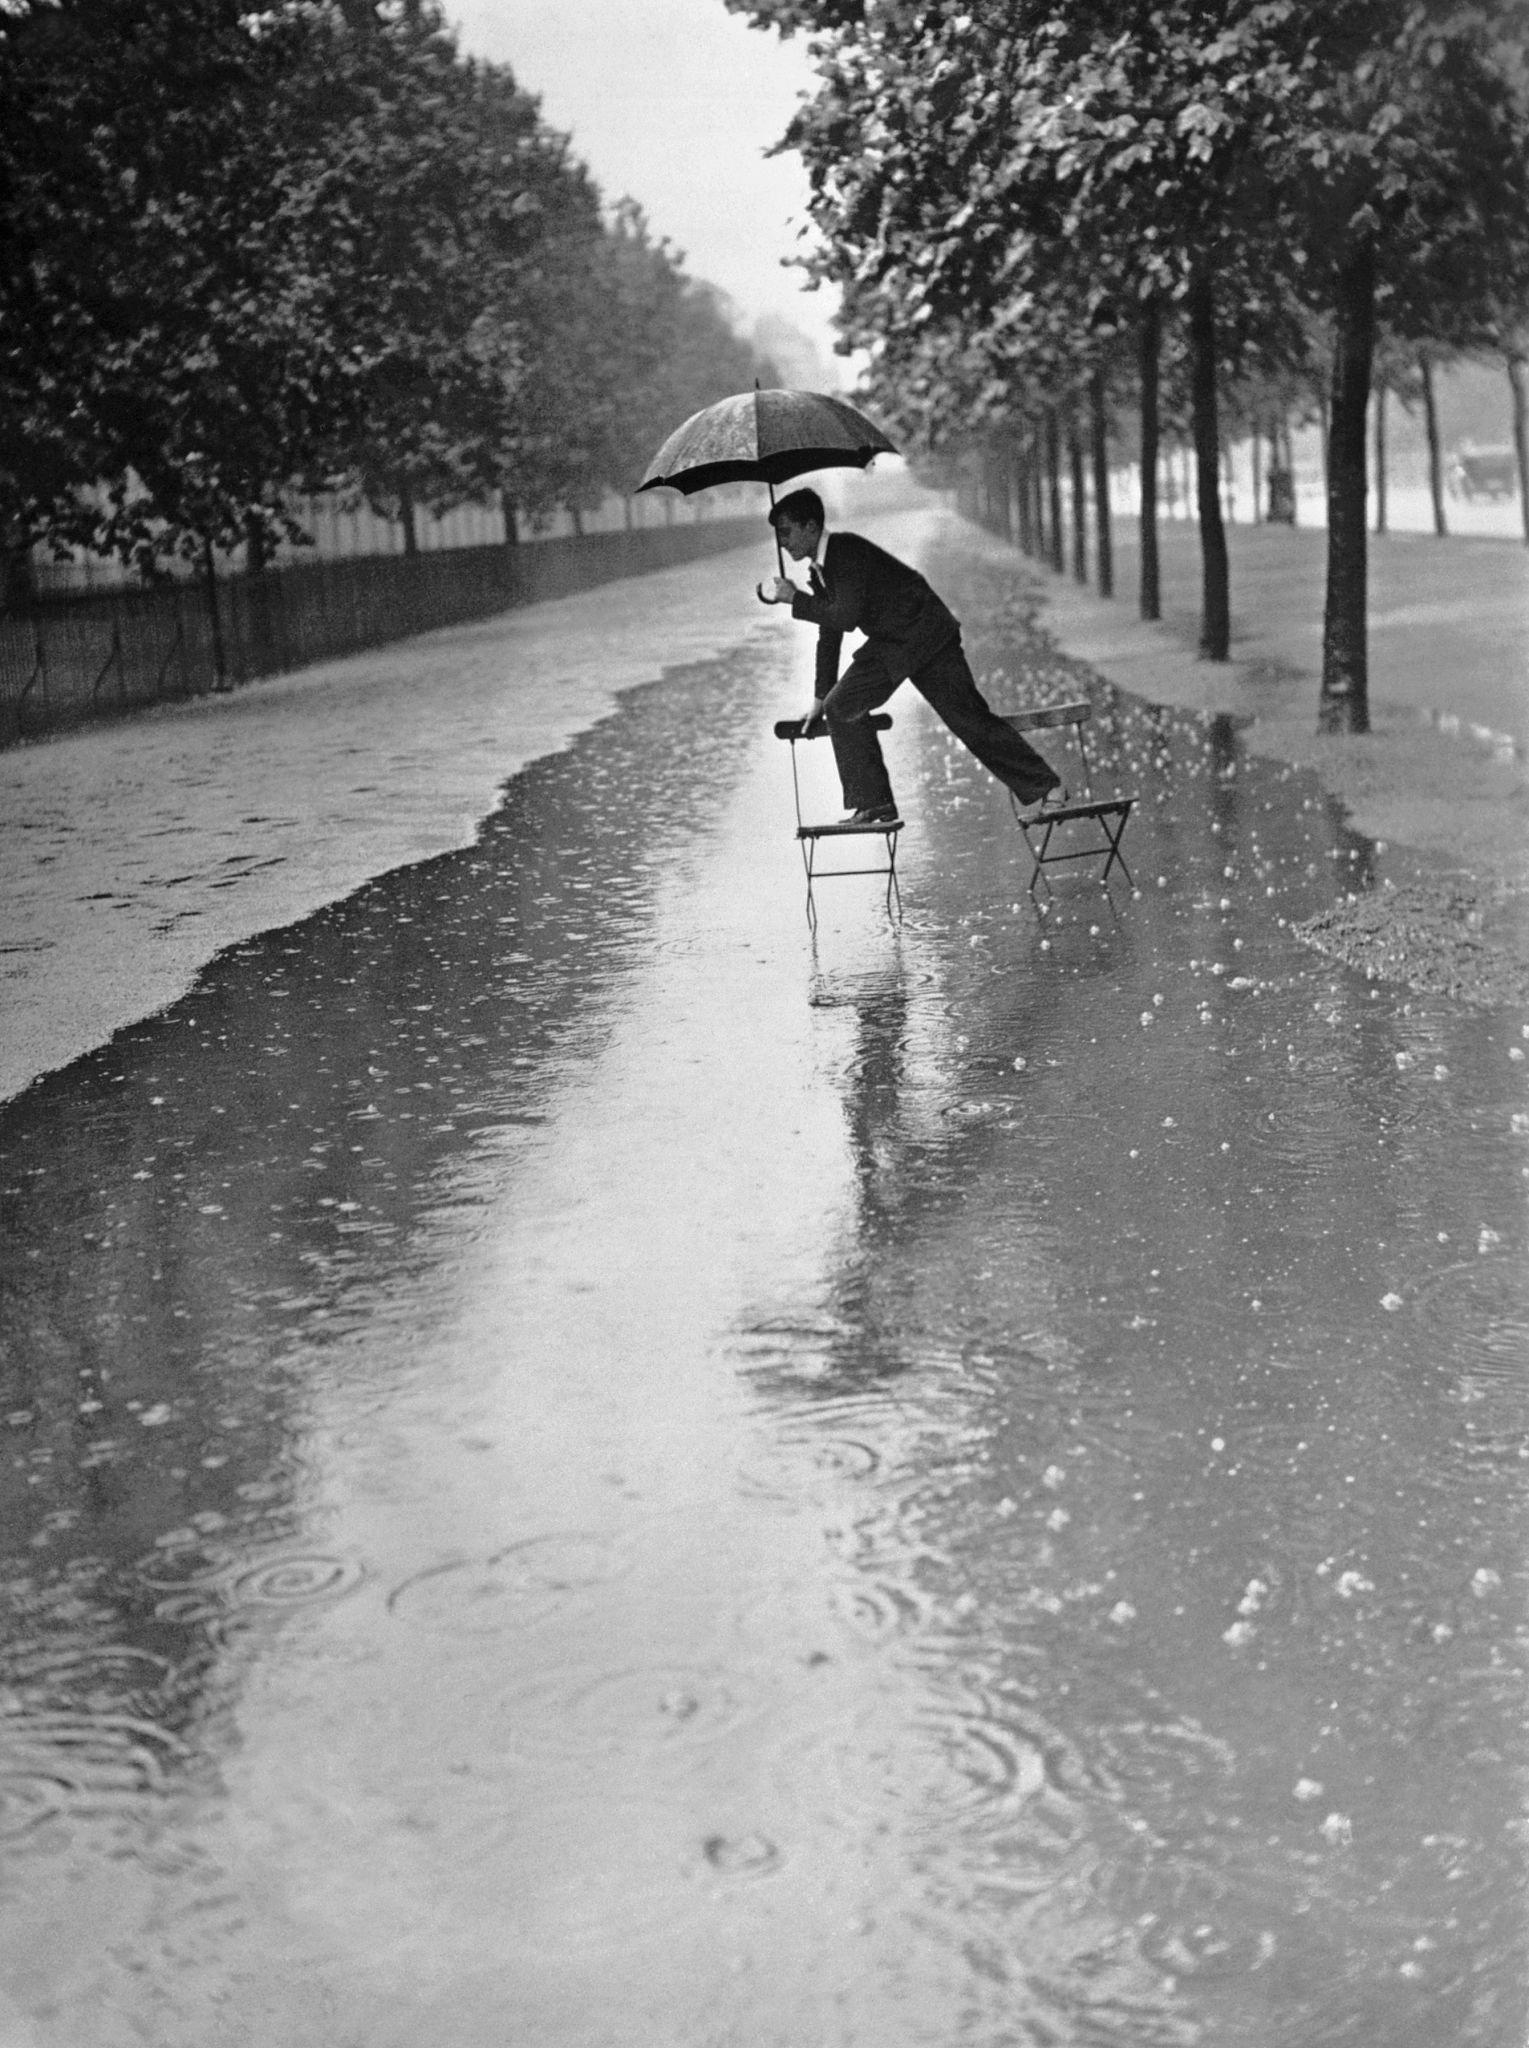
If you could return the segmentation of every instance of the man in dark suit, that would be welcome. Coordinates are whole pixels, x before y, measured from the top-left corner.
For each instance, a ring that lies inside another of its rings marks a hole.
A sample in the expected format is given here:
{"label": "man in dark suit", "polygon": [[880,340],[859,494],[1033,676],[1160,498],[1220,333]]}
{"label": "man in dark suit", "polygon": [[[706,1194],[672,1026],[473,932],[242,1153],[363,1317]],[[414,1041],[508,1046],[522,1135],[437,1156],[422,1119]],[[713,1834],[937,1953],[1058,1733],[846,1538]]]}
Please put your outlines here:
{"label": "man in dark suit", "polygon": [[[818,625],[815,694],[810,717],[825,717],[852,823],[875,824],[896,819],[897,809],[876,732],[867,721],[905,679],[912,682],[951,731],[1025,805],[1038,803],[1062,787],[1050,765],[982,698],[961,647],[959,623],[920,573],[851,531],[826,534],[823,503],[815,490],[799,489],[781,500],[768,515],[783,548],[796,561],[807,560],[811,587],[804,592],[787,576],[758,587],[762,602],[790,604],[794,618]],[[843,635],[856,629],[866,635],[841,678],[839,666]]]}

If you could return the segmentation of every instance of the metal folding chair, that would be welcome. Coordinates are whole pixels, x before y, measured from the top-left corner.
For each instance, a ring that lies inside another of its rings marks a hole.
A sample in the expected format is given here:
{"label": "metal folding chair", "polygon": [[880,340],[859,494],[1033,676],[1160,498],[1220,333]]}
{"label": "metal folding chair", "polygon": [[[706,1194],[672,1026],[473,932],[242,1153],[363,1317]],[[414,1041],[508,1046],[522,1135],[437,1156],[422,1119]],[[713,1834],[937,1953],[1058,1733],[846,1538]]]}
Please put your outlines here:
{"label": "metal folding chair", "polygon": [[[1042,804],[1038,810],[1031,810],[1010,793],[1015,816],[1032,860],[1031,891],[1035,889],[1046,865],[1104,857],[1100,882],[1106,884],[1112,867],[1118,863],[1129,885],[1133,885],[1120,845],[1136,797],[1119,795],[1096,800],[1092,793],[1091,769],[1083,728],[1094,716],[1091,702],[1082,700],[1007,714],[1007,722],[1022,734],[1046,728],[1071,728],[1079,750],[1083,771],[1084,800]],[[1065,843],[1053,852],[1052,839],[1058,826],[1079,822],[1096,827],[1098,835],[1082,846]]]}
{"label": "metal folding chair", "polygon": [[[809,824],[803,821],[796,744],[828,736],[826,722],[820,719],[810,725],[803,719],[776,721],[774,735],[790,743],[797,840],[801,849],[806,881],[806,908],[809,925],[816,927],[815,880],[865,874],[887,875],[886,908],[901,917],[901,902],[895,867],[898,837],[905,822],[899,818],[876,824],[835,823]],[[816,856],[822,840],[881,837],[885,851],[885,866],[816,869]],[[876,731],[889,730],[893,722],[889,714],[872,713],[868,721]]]}

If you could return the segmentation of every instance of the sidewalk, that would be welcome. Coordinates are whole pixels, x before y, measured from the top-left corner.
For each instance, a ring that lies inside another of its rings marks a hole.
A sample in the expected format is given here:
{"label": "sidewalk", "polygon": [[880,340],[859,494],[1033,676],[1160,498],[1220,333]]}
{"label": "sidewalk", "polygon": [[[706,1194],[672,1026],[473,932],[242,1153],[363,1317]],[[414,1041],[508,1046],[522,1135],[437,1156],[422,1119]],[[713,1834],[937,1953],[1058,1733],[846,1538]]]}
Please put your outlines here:
{"label": "sidewalk", "polygon": [[1514,889],[1529,883],[1529,549],[1509,540],[1413,535],[1371,536],[1371,735],[1348,737],[1316,733],[1326,534],[1312,529],[1230,526],[1234,659],[1222,665],[1198,659],[1199,554],[1196,531],[1185,523],[1164,523],[1161,541],[1163,620],[1147,625],[1136,616],[1138,575],[1134,520],[1116,525],[1116,599],[1107,602],[1071,579],[1028,564],[1044,587],[1043,622],[1064,650],[1137,695],[1155,701],[1254,721],[1246,740],[1256,752],[1315,769],[1367,835],[1406,844]]}

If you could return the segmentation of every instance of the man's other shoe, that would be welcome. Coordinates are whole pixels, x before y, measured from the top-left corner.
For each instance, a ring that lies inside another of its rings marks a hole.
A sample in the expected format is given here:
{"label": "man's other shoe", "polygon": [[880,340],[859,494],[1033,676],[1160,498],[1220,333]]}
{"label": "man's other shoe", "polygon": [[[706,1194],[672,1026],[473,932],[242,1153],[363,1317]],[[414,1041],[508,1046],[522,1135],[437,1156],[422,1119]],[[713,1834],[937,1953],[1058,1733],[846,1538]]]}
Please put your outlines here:
{"label": "man's other shoe", "polygon": [[877,825],[894,822],[898,817],[896,802],[886,802],[881,804],[860,808],[848,814],[842,822],[855,825]]}

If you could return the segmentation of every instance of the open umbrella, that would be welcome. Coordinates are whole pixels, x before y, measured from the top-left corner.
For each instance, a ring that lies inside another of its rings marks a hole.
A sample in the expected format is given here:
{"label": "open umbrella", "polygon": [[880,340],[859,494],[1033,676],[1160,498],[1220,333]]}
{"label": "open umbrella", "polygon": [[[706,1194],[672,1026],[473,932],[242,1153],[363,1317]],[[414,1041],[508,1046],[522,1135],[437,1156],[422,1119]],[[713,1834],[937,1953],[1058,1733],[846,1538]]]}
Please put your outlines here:
{"label": "open umbrella", "polygon": [[672,488],[686,495],[714,486],[741,481],[765,482],[774,505],[774,486],[798,476],[830,467],[865,468],[877,453],[896,452],[894,444],[871,420],[846,401],[834,395],[795,390],[758,388],[717,401],[694,414],[668,436],[650,463],[638,489]]}

